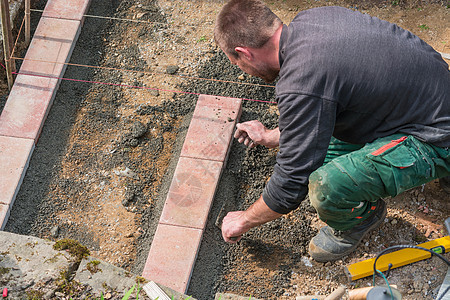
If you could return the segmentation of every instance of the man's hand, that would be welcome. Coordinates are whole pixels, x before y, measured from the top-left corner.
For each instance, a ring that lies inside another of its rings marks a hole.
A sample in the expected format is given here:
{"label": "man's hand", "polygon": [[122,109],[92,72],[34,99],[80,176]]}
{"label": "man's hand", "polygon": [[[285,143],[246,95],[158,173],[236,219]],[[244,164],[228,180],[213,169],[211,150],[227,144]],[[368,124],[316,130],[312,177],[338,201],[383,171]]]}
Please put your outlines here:
{"label": "man's hand", "polygon": [[246,226],[245,225],[245,216],[244,218],[245,211],[234,211],[228,213],[224,218],[222,222],[222,234],[223,238],[226,242],[233,243],[237,243],[243,237],[241,236],[251,228]]}
{"label": "man's hand", "polygon": [[237,211],[229,212],[225,217],[222,222],[222,235],[225,241],[231,243],[237,243],[242,237],[242,235],[252,228],[260,225],[272,220],[276,219],[282,215],[270,209],[265,203],[262,196],[245,211]]}
{"label": "man's hand", "polygon": [[248,147],[252,148],[259,144],[265,146],[269,148],[274,148],[279,145],[279,141],[280,133],[278,128],[272,130],[268,129],[260,122],[256,120],[246,122],[237,124],[237,128],[235,132],[234,136],[238,141],[239,143],[243,143]]}

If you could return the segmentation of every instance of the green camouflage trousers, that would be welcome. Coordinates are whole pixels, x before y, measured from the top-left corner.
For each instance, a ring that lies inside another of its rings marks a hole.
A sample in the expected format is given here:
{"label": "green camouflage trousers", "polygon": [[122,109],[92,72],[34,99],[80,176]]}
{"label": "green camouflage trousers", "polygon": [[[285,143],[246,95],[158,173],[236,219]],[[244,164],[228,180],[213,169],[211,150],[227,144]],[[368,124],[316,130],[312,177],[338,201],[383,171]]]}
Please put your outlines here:
{"label": "green camouflage trousers", "polygon": [[311,174],[309,180],[309,197],[312,205],[317,211],[320,218],[330,226],[338,230],[347,230],[362,222],[376,209],[374,205],[378,199],[397,195],[408,189],[421,185],[434,179],[450,175],[450,149],[437,147],[420,141],[414,137],[401,134],[395,134],[390,136],[378,139],[365,145],[354,145],[342,142],[333,138],[330,144],[324,165]]}

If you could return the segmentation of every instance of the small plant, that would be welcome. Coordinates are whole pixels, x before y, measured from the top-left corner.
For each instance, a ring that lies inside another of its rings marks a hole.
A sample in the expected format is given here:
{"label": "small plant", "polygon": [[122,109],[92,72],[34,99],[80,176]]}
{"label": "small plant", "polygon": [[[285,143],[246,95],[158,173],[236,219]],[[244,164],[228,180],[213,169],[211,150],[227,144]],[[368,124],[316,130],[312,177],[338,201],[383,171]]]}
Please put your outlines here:
{"label": "small plant", "polygon": [[398,0],[394,0],[391,2],[392,6],[396,6],[399,5],[399,1]]}
{"label": "small plant", "polygon": [[65,295],[73,295],[77,293],[80,289],[81,288],[81,284],[77,281],[73,280],[70,280],[70,273],[66,271],[62,270],[59,277],[55,280],[57,287],[56,291],[63,293]]}
{"label": "small plant", "polygon": [[199,42],[203,42],[207,40],[206,36],[202,36],[198,39],[197,44]]}
{"label": "small plant", "polygon": [[132,294],[134,290],[136,285],[134,285],[131,289],[127,291],[127,292],[122,299],[123,300],[128,300],[131,295]]}
{"label": "small plant", "polygon": [[[136,287],[136,285],[135,285],[131,288],[130,288],[123,297],[122,300],[128,300],[129,298],[132,294]],[[138,286],[140,285],[138,284],[137,283],[136,299],[137,300],[138,300],[139,296],[138,298],[140,292],[142,288]]]}
{"label": "small plant", "polygon": [[428,30],[429,28],[426,24],[422,24],[418,26],[421,30]]}

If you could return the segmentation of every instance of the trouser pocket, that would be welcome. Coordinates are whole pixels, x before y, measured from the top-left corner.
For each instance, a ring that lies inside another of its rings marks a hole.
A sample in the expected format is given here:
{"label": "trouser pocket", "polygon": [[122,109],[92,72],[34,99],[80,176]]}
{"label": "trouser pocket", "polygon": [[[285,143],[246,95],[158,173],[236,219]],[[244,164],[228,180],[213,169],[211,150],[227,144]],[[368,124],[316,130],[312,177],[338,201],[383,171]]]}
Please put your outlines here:
{"label": "trouser pocket", "polygon": [[415,138],[411,136],[405,137],[395,140],[368,154],[367,158],[371,160],[385,186],[387,193],[391,196],[395,196],[408,189],[418,186],[438,177],[435,165],[435,160],[440,159],[433,147],[419,141]]}

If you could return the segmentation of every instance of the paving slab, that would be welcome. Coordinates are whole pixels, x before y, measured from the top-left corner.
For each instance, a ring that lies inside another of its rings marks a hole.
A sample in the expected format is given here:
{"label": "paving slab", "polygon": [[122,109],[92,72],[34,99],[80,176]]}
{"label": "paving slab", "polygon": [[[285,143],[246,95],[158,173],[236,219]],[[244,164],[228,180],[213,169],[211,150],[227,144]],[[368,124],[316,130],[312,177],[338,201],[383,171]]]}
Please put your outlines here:
{"label": "paving slab", "polygon": [[210,209],[216,190],[217,185],[222,171],[223,163],[215,161],[190,158],[180,156],[159,222],[163,224],[175,225],[195,228],[203,230],[205,227]]}
{"label": "paving slab", "polygon": [[80,33],[81,27],[80,21],[72,20],[67,20],[42,17],[37,27],[21,68],[19,73],[27,73],[60,76],[65,69],[64,63],[68,62],[76,41]]}
{"label": "paving slab", "polygon": [[91,0],[69,0],[71,1],[63,0],[51,0],[47,2],[47,3],[44,11],[42,15],[43,17],[56,18],[64,19],[77,20],[81,21],[88,10],[89,6]]}
{"label": "paving slab", "polygon": [[10,213],[11,209],[10,205],[6,204],[0,204],[0,223],[1,225],[0,230],[2,230],[3,231],[5,226],[6,226],[7,221],[9,218]]}
{"label": "paving slab", "polygon": [[[30,139],[17,138],[11,137],[0,136],[0,204],[4,204],[8,206],[13,204],[17,193],[22,182],[34,148],[34,141]],[[5,226],[7,219],[4,218],[0,220],[1,228]]]}
{"label": "paving slab", "polygon": [[26,298],[26,291],[35,290],[45,293],[46,289],[55,289],[54,283],[62,279],[64,272],[74,268],[75,263],[72,258],[67,252],[57,251],[53,249],[53,242],[40,239],[30,236],[24,236],[6,232],[0,232],[0,279],[2,283],[2,288],[6,287],[8,290],[8,299],[21,299]]}
{"label": "paving slab", "polygon": [[155,233],[145,266],[143,273],[143,277],[182,293],[186,293],[201,240],[202,234],[202,230],[197,229],[163,224],[159,224]]}
{"label": "paving slab", "polygon": [[60,78],[64,73],[66,66],[65,64],[69,59],[76,41],[80,32],[80,21],[64,20],[48,18],[41,18],[19,73],[29,75],[18,75],[4,108],[0,117],[0,135],[34,139],[36,143],[56,93],[60,80],[55,78]]}
{"label": "paving slab", "polygon": [[231,146],[232,135],[237,122],[241,114],[241,99],[204,95],[200,95],[181,151],[180,156],[185,157],[214,160],[224,162]]}
{"label": "paving slab", "polygon": [[221,174],[227,159],[235,126],[241,114],[241,99],[204,95],[200,95],[185,139],[179,159],[166,200],[144,269],[143,276],[180,292],[185,293],[187,289],[210,209]]}

